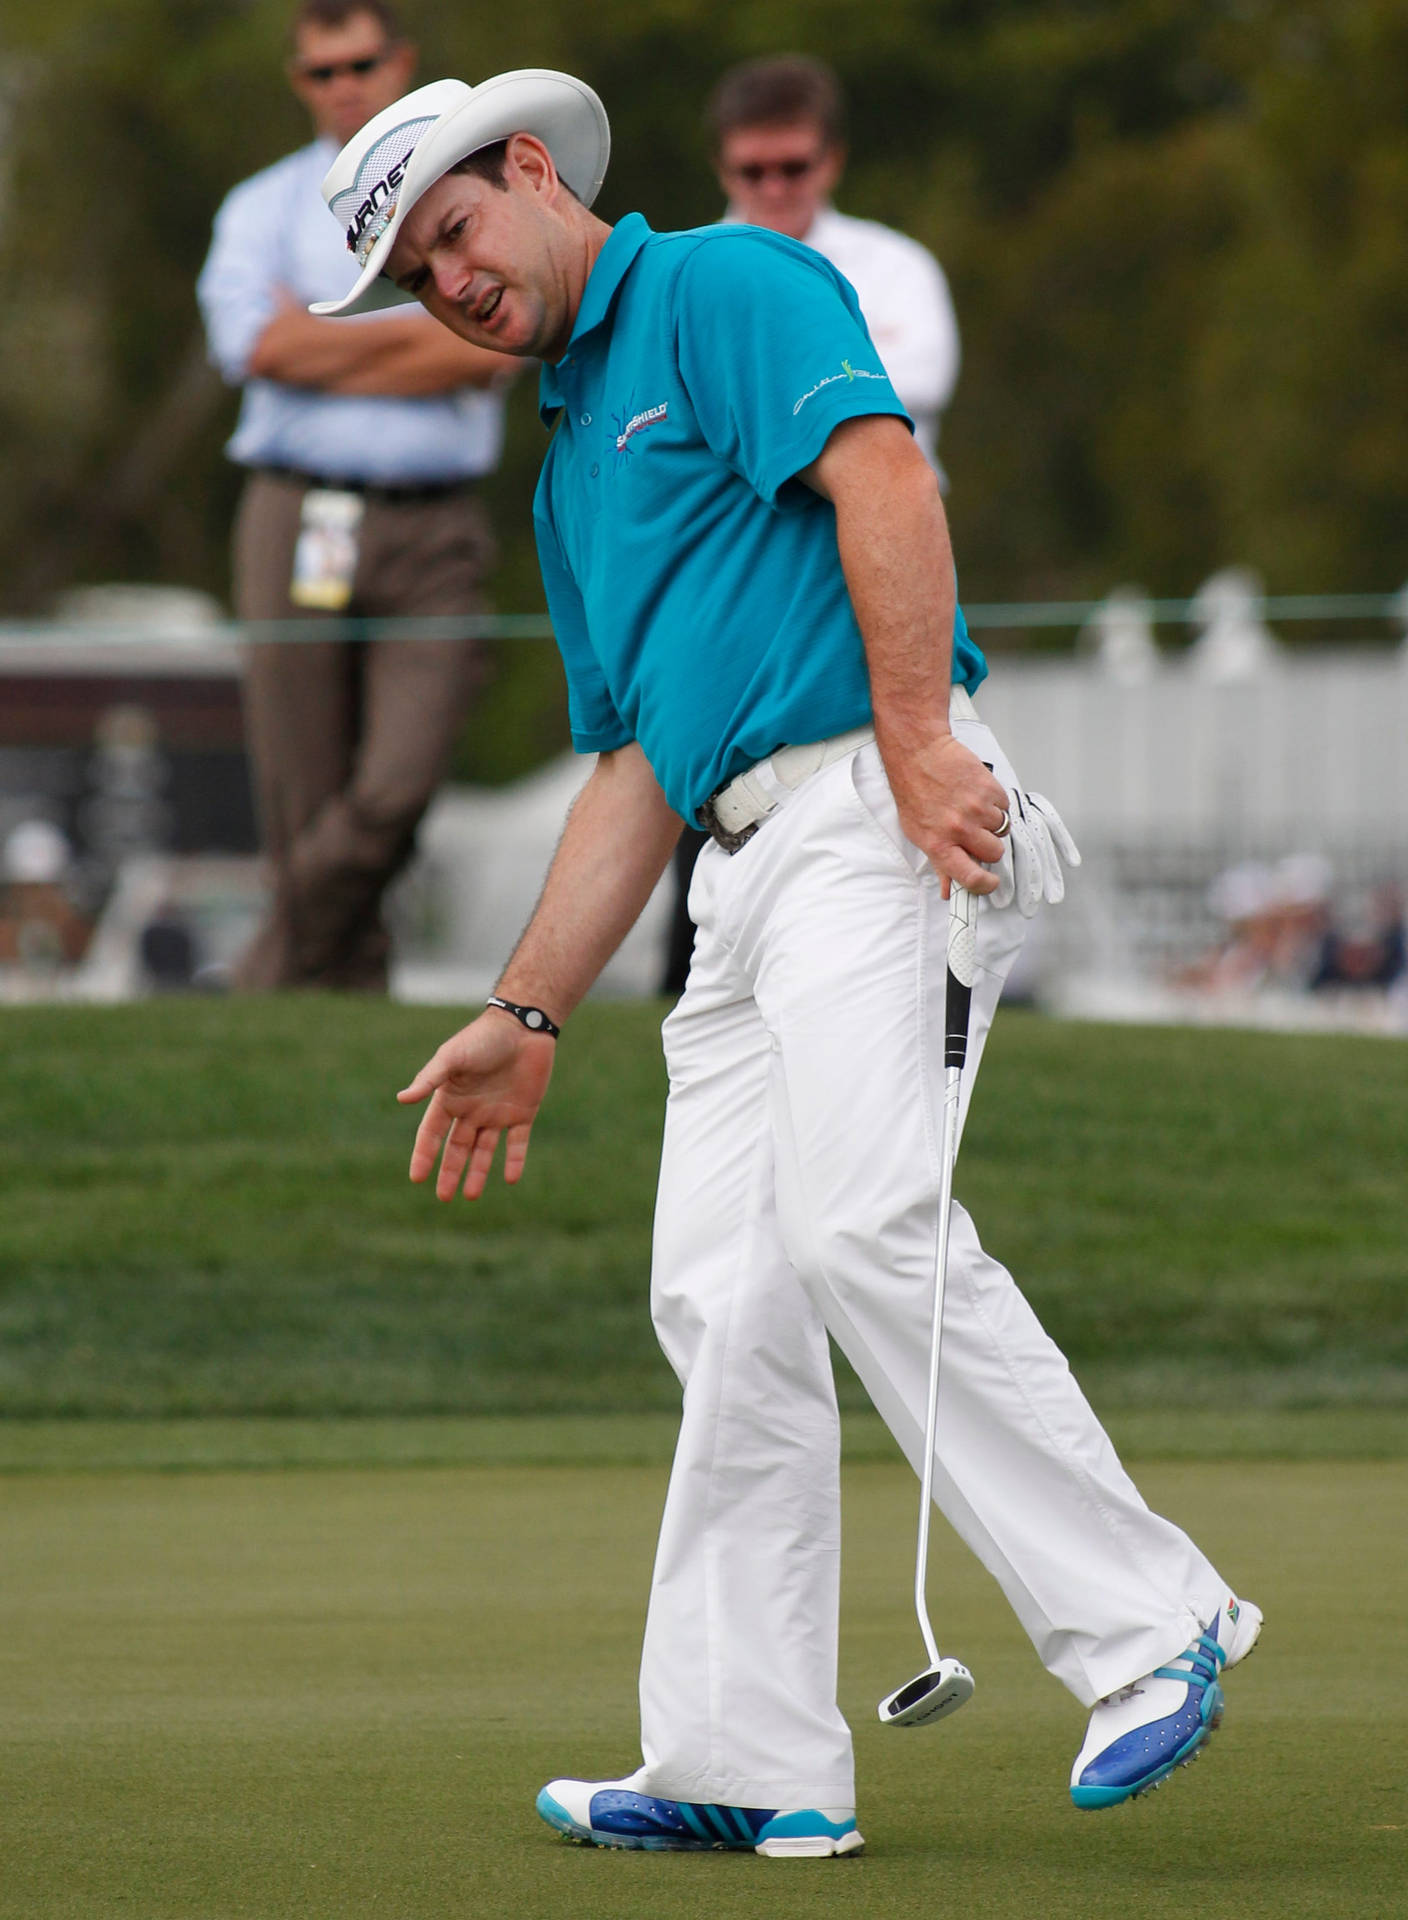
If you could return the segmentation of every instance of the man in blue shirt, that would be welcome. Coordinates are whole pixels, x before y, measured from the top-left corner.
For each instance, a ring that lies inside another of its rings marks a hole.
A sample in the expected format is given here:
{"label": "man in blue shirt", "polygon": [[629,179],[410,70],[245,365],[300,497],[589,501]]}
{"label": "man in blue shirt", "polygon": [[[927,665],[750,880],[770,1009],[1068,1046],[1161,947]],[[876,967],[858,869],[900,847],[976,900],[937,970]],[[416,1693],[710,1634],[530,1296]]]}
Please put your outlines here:
{"label": "man in blue shirt", "polygon": [[[637,214],[610,229],[588,211],[606,165],[606,120],[595,95],[568,76],[529,71],[468,88],[442,81],[395,104],[343,152],[323,188],[363,267],[351,311],[386,277],[465,339],[543,360],[543,416],[555,427],[535,506],[544,576],[569,685],[574,740],[599,758],[568,820],[538,908],[484,1013],[443,1045],[400,1098],[427,1100],[410,1167],[444,1199],[481,1194],[502,1138],[507,1180],[520,1178],[561,1026],[646,902],[687,817],[710,827],[690,898],[699,934],[687,989],[664,1027],[670,1078],[651,1285],[654,1326],[684,1388],[681,1432],[662,1526],[641,1666],[642,1767],[620,1781],[553,1780],[537,1802],[548,1823],[579,1839],[622,1847],[745,1847],[784,1858],[858,1851],[850,1733],[836,1706],[839,1427],[826,1336],[841,1345],[912,1463],[923,1466],[929,1323],[938,1222],[936,1091],[942,1081],[946,895],[952,882],[982,896],[969,1063],[974,1067],[1028,915],[1063,892],[1061,857],[1077,857],[1050,805],[1033,805],[971,701],[985,669],[962,624],[938,487],[866,334],[852,291],[827,262],[787,239],[739,227],[655,235]],[[1218,1671],[1248,1653],[1260,1622],[1181,1530],[1149,1511],[1020,1292],[953,1207],[934,1489],[938,1504],[1001,1585],[1046,1665],[1093,1711],[1071,1781],[1077,1805],[1107,1806],[1147,1789],[1204,1744],[1222,1707]]]}
{"label": "man in blue shirt", "polygon": [[[481,612],[494,542],[476,484],[497,465],[503,433],[502,386],[513,364],[449,334],[412,309],[339,326],[306,311],[309,300],[340,297],[356,274],[317,190],[339,147],[410,84],[416,57],[385,0],[301,0],[293,21],[288,80],[313,121],[314,141],[234,188],[220,208],[198,290],[213,359],[244,395],[228,454],[246,473],[232,551],[235,610],[244,620],[335,620],[340,616],[454,616]],[[467,640],[329,640],[258,643],[247,652],[244,692],[247,740],[273,896],[268,918],[237,968],[237,983],[249,990],[305,986],[384,990],[389,940],[380,912],[384,890],[409,856],[417,824],[437,786],[483,670],[478,645]]]}

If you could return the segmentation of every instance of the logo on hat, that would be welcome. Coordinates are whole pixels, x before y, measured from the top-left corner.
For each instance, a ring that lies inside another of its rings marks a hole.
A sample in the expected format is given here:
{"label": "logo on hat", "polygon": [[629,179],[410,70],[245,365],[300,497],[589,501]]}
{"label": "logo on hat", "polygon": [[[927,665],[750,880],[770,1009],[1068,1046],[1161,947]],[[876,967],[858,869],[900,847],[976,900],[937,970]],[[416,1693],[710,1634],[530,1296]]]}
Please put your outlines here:
{"label": "logo on hat", "polygon": [[396,214],[396,191],[403,181],[407,165],[423,133],[436,123],[433,115],[402,123],[385,134],[364,156],[352,186],[334,195],[328,205],[336,218],[349,221],[346,232],[347,245],[362,268],[376,243]]}

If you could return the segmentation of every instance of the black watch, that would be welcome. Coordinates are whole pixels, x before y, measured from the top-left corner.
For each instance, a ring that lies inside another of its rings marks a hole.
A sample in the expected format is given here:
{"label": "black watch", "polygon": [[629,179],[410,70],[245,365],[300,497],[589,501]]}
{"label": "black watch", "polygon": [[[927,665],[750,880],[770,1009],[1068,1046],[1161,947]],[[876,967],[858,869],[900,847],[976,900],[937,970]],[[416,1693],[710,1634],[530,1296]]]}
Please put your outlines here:
{"label": "black watch", "polygon": [[542,1033],[555,1039],[560,1035],[560,1027],[540,1008],[516,1004],[496,995],[490,995],[486,1001],[486,1005],[508,1012],[530,1031]]}

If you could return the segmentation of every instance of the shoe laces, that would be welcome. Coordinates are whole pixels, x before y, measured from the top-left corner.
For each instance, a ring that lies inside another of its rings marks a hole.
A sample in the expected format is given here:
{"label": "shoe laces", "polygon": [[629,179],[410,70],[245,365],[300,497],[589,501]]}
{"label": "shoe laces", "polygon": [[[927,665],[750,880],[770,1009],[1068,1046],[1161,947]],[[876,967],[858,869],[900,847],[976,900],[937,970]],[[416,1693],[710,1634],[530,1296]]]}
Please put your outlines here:
{"label": "shoe laces", "polygon": [[1099,1705],[1112,1706],[1123,1704],[1142,1693],[1147,1679],[1164,1679],[1192,1685],[1204,1689],[1215,1680],[1226,1661],[1226,1653],[1218,1641],[1204,1631],[1172,1662],[1155,1670],[1149,1675],[1100,1698]]}
{"label": "shoe laces", "polygon": [[1203,1631],[1174,1662],[1155,1670],[1154,1677],[1178,1681],[1204,1689],[1215,1681],[1226,1660],[1225,1651],[1217,1640]]}

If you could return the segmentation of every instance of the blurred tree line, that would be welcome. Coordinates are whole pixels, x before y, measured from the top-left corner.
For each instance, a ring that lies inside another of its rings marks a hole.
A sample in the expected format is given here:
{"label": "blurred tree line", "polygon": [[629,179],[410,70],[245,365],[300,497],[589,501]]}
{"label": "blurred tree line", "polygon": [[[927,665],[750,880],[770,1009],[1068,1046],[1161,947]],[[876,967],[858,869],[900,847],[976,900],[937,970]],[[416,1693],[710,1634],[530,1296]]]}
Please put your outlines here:
{"label": "blurred tree line", "polygon": [[[726,64],[760,52],[806,49],[836,65],[852,98],[852,157],[840,204],[913,232],[936,252],[951,278],[963,330],[965,369],[942,435],[963,589],[968,600],[1091,596],[1124,579],[1176,596],[1229,560],[1256,565],[1276,592],[1394,589],[1408,574],[1402,503],[1408,495],[1408,11],[1396,0],[703,0],[545,0],[524,14],[407,0],[403,12],[423,51],[421,79],[543,64],[577,71],[601,92],[613,121],[614,160],[598,210],[609,220],[639,206],[658,228],[709,221],[721,206],[699,122],[704,94]],[[283,80],[285,0],[8,0],[0,30],[0,440],[0,612],[38,609],[68,583],[115,578],[179,581],[226,594],[226,538],[237,481],[220,454],[236,404],[206,367],[192,291],[216,205],[230,185],[308,137]],[[497,599],[506,612],[542,607],[526,513],[542,444],[528,379],[514,391],[508,458],[493,487],[505,552]],[[473,757],[483,774],[517,765],[561,725],[547,651],[522,646]]]}

